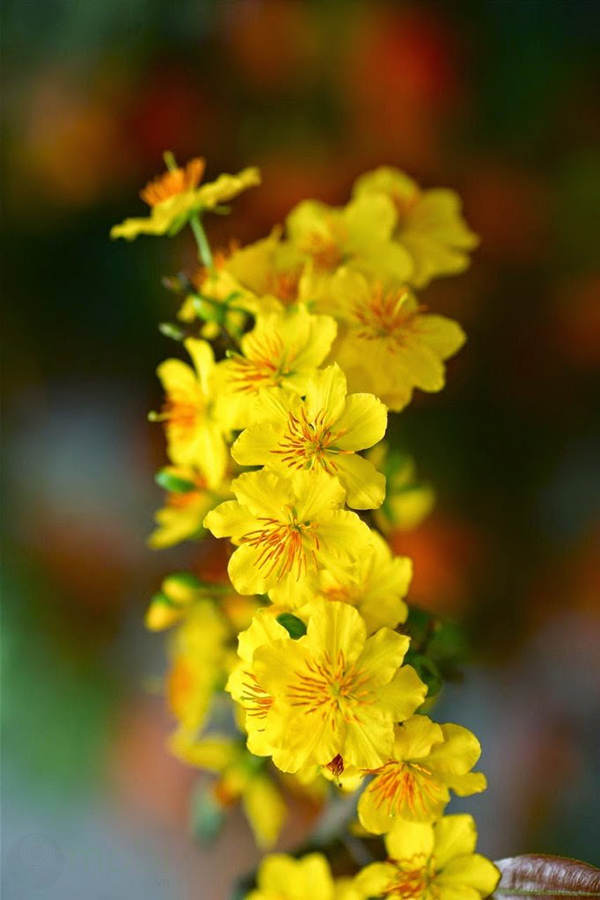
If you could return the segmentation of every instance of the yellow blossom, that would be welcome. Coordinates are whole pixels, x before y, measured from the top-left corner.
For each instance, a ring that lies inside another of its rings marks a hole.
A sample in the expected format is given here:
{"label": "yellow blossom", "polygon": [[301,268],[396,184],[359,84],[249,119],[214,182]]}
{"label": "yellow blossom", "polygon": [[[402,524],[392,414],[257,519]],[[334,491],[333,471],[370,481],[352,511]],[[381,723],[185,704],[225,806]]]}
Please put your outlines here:
{"label": "yellow blossom", "polygon": [[414,180],[404,173],[391,167],[381,167],[358,178],[354,188],[354,197],[385,196],[393,201],[397,214],[397,225],[394,236],[400,245],[408,251],[414,266],[414,272],[408,280],[417,287],[424,287],[436,276],[457,274],[467,269],[470,263],[469,252],[478,246],[480,240],[467,226],[462,216],[460,198],[453,190],[441,188],[422,190]]}
{"label": "yellow blossom", "polygon": [[203,521],[208,511],[230,495],[227,478],[216,490],[209,490],[205,478],[196,470],[189,466],[168,466],[161,470],[158,477],[162,476],[165,486],[172,488],[168,491],[165,506],[157,511],[154,517],[157,526],[148,539],[148,545],[155,550],[170,547],[183,541],[198,537],[204,532]]}
{"label": "yellow blossom", "polygon": [[473,818],[469,815],[446,816],[435,824],[412,823],[398,820],[392,832],[385,837],[389,861],[369,865],[359,873],[355,882],[364,897],[417,898],[421,900],[479,900],[488,896],[496,889],[500,876],[498,869],[488,860],[475,852],[477,833]]}
{"label": "yellow blossom", "polygon": [[339,340],[333,348],[333,356],[345,372],[351,390],[367,390],[375,394],[392,410],[399,411],[409,403],[414,387],[429,392],[441,391],[445,382],[444,361],[458,350],[465,341],[464,332],[457,323],[443,316],[425,313],[408,287],[369,282],[362,274],[345,269],[337,273],[330,285],[330,310],[342,323]]}
{"label": "yellow blossom", "polygon": [[201,728],[207,718],[214,693],[224,686],[226,672],[227,644],[229,637],[229,627],[210,600],[196,603],[173,635],[170,648],[172,664],[167,679],[166,689],[170,708],[186,732],[195,732]]}
{"label": "yellow blossom", "polygon": [[356,607],[364,620],[369,634],[384,626],[394,628],[407,619],[408,607],[402,599],[407,593],[412,576],[413,567],[411,558],[393,555],[387,542],[376,532],[371,533],[371,544],[354,565],[337,572],[327,569],[320,570],[298,585],[290,584],[289,596],[278,595],[278,603],[291,611],[300,610],[300,614],[310,610],[310,603],[314,600],[340,601]]}
{"label": "yellow blossom", "polygon": [[276,601],[278,590],[286,592],[291,582],[298,583],[313,571],[322,568],[338,569],[357,560],[370,544],[371,533],[367,525],[354,513],[340,508],[344,501],[344,490],[338,481],[321,470],[296,472],[285,478],[274,472],[264,471],[245,473],[233,481],[231,487],[238,501],[227,501],[206,515],[205,526],[217,537],[229,537],[237,547],[229,562],[228,573],[235,588],[240,594],[268,593]]}
{"label": "yellow blossom", "polygon": [[232,455],[239,464],[247,466],[264,465],[279,471],[320,470],[338,479],[346,492],[346,502],[350,507],[362,509],[374,508],[380,505],[385,495],[385,478],[371,463],[356,453],[375,444],[384,436],[387,422],[387,410],[379,400],[370,394],[355,394],[347,396],[346,378],[338,365],[314,372],[308,381],[304,401],[291,392],[267,393],[258,398],[253,411],[254,424],[240,435],[232,448]]}
{"label": "yellow blossom", "polygon": [[150,415],[151,420],[164,422],[170,458],[175,465],[198,468],[204,476],[209,488],[218,488],[223,481],[228,461],[228,450],[226,440],[230,424],[221,398],[215,390],[213,380],[215,367],[212,347],[205,341],[189,338],[184,344],[193,361],[193,367],[178,359],[168,359],[159,366],[157,372],[166,393],[166,401],[161,412]]}
{"label": "yellow blossom", "polygon": [[174,755],[191,765],[216,774],[218,777],[212,788],[213,799],[221,808],[226,809],[240,801],[259,846],[264,849],[271,848],[278,838],[286,815],[286,805],[280,791],[271,777],[265,772],[264,761],[251,755],[240,741],[216,733],[195,741],[180,729],[172,735],[169,741],[169,748]]}
{"label": "yellow blossom", "polygon": [[390,759],[382,766],[370,772],[374,777],[362,794],[358,807],[359,821],[368,832],[380,834],[393,828],[396,817],[413,822],[430,822],[440,817],[450,798],[450,788],[461,797],[482,791],[487,786],[484,774],[470,772],[479,758],[481,750],[477,737],[465,728],[451,723],[439,725],[422,715],[416,715],[395,728],[395,739]]}
{"label": "yellow blossom", "polygon": [[281,229],[275,229],[268,237],[238,249],[226,260],[224,267],[228,274],[236,280],[244,296],[251,295],[247,302],[253,302],[258,311],[266,312],[279,311],[309,299],[310,279],[307,278],[307,269],[305,257],[291,242],[281,241]]}
{"label": "yellow blossom", "polygon": [[222,174],[213,182],[199,186],[204,171],[205,163],[203,159],[199,158],[190,161],[185,168],[177,168],[168,171],[150,183],[140,192],[142,198],[151,208],[150,217],[127,219],[122,223],[112,228],[110,234],[112,238],[122,237],[130,241],[140,234],[162,235],[167,233],[174,234],[184,226],[192,215],[211,209],[234,198],[238,194],[247,189],[260,183],[260,174],[256,168],[246,168],[236,175]]}
{"label": "yellow blossom", "polygon": [[315,602],[305,635],[297,640],[271,640],[254,650],[252,666],[257,682],[271,701],[262,720],[263,738],[266,746],[275,748],[272,761],[284,771],[295,772],[308,765],[326,766],[336,773],[343,771],[346,765],[369,769],[381,765],[390,757],[394,738],[394,723],[406,719],[422,704],[427,689],[410,666],[401,666],[410,640],[384,627],[368,639],[365,624],[357,610],[347,604],[336,602]]}
{"label": "yellow blossom", "polygon": [[220,363],[218,367],[221,376],[224,402],[229,403],[230,411],[237,427],[244,427],[252,422],[251,410],[253,400],[263,392],[278,394],[285,388],[304,395],[309,378],[323,361],[329,352],[337,330],[336,323],[330,316],[310,315],[303,306],[288,312],[258,315],[254,329],[242,337],[240,344],[241,352],[232,354],[230,358]]}
{"label": "yellow blossom", "polygon": [[258,869],[256,889],[246,895],[246,900],[306,900],[310,897],[316,900],[337,900],[334,881],[326,857],[319,853],[313,853],[299,859],[283,854],[271,854],[264,859]]}
{"label": "yellow blossom", "polygon": [[435,493],[431,485],[419,481],[416,475],[415,463],[410,456],[396,451],[389,452],[389,447],[384,441],[370,450],[366,457],[386,476],[386,495],[382,506],[374,512],[376,526],[386,535],[392,530],[409,531],[418,527],[431,511],[435,503]]}
{"label": "yellow blossom", "polygon": [[246,730],[248,737],[247,744],[249,751],[259,756],[271,755],[273,749],[265,738],[264,720],[272,704],[272,698],[259,682],[253,668],[253,659],[255,651],[260,647],[275,641],[291,641],[289,634],[285,628],[278,623],[271,607],[257,611],[249,628],[238,635],[238,662],[230,675],[225,688],[240,706],[243,715],[241,724]]}
{"label": "yellow blossom", "polygon": [[406,249],[391,239],[397,223],[397,215],[392,201],[382,194],[372,195],[365,194],[354,199],[343,208],[334,208],[315,200],[302,201],[290,213],[286,222],[289,239],[311,264],[316,290],[318,282],[331,275],[342,265],[349,266],[379,277],[391,278],[400,281],[407,281],[413,272],[413,263]]}

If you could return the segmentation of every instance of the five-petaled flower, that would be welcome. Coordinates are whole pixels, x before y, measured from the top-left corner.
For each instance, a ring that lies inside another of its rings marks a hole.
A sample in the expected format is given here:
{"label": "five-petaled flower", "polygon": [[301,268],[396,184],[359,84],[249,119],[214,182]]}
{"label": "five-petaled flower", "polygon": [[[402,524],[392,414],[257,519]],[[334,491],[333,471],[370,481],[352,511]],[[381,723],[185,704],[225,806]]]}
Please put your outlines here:
{"label": "five-petaled flower", "polygon": [[355,882],[364,897],[396,897],[404,900],[474,900],[488,897],[496,888],[500,875],[498,869],[489,861],[475,852],[477,834],[473,818],[469,815],[451,815],[443,818],[434,824],[412,823],[399,820],[385,839],[388,861],[369,865],[359,873]]}
{"label": "five-petaled flower", "polygon": [[319,469],[339,480],[346,492],[346,503],[353,508],[367,509],[379,507],[385,495],[385,479],[370,462],[355,452],[372,446],[382,439],[387,425],[387,410],[380,400],[369,394],[355,394],[347,396],[346,379],[338,365],[315,372],[307,382],[305,400],[290,392],[277,394],[265,393],[257,401],[254,408],[254,424],[240,435],[232,448],[232,456],[241,465],[261,465],[286,473],[304,470]]}
{"label": "five-petaled flower", "polygon": [[389,831],[397,818],[415,822],[430,822],[440,817],[450,798],[450,788],[461,797],[482,791],[487,786],[484,774],[470,772],[481,752],[478,740],[468,729],[454,724],[438,725],[425,716],[416,715],[396,727],[394,743],[390,759],[382,766],[369,772],[375,776],[362,793],[358,807],[360,823],[370,832],[377,834]]}
{"label": "five-petaled flower", "polygon": [[253,654],[252,669],[258,682],[272,701],[263,721],[264,739],[273,750],[273,762],[284,771],[295,772],[310,764],[330,767],[334,773],[342,773],[346,765],[367,768],[379,767],[390,757],[394,739],[394,723],[408,718],[423,703],[427,690],[412,667],[402,665],[409,642],[408,638],[384,627],[369,638],[363,620],[356,609],[344,603],[322,601],[315,602],[305,635],[297,640],[274,640],[259,646]]}
{"label": "five-petaled flower", "polygon": [[239,594],[268,593],[276,601],[278,590],[286,591],[291,583],[299,583],[312,572],[325,567],[338,568],[352,563],[369,547],[371,536],[369,528],[356,514],[341,508],[344,501],[344,491],[337,479],[331,478],[322,470],[297,472],[288,477],[264,470],[243,474],[232,482],[231,489],[238,500],[225,502],[206,515],[205,526],[217,537],[229,537],[237,547],[229,562],[228,571],[232,582]]}

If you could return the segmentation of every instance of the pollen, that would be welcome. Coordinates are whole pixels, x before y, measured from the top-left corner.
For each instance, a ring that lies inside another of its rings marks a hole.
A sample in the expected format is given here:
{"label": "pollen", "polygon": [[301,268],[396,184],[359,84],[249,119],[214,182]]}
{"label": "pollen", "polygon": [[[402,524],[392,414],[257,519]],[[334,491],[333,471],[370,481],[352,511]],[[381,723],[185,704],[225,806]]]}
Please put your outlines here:
{"label": "pollen", "polygon": [[242,542],[260,550],[256,564],[266,577],[275,575],[278,581],[294,571],[298,580],[308,573],[309,568],[315,568],[317,564],[317,553],[320,548],[317,523],[297,523],[292,513],[290,522],[286,523],[267,517],[259,517],[257,521],[264,523],[262,527],[246,534]]}
{"label": "pollen", "polygon": [[397,867],[394,879],[383,892],[382,896],[386,897],[390,896],[402,898],[402,900],[420,900],[427,897],[435,898],[439,896],[436,886],[432,882],[436,874],[434,857],[425,857],[425,854],[416,854],[410,858],[401,860],[389,860]]}
{"label": "pollen", "polygon": [[278,455],[283,463],[292,469],[304,469],[319,465],[330,475],[335,475],[338,468],[333,457],[338,454],[347,454],[351,452],[342,450],[336,447],[336,443],[347,431],[332,432],[325,410],[321,410],[311,422],[304,405],[296,416],[292,411],[288,415],[287,427],[284,436],[272,453]]}
{"label": "pollen", "polygon": [[439,800],[439,789],[429,769],[417,763],[401,763],[391,760],[378,770],[369,770],[368,774],[378,775],[371,783],[367,789],[372,795],[377,808],[382,808],[389,816],[400,815],[404,806],[414,814],[427,809],[428,804],[435,803]]}
{"label": "pollen", "polygon": [[354,312],[357,330],[357,337],[367,340],[388,339],[390,344],[390,349],[395,349],[405,343],[406,336],[412,329],[416,315],[423,311],[423,307],[412,308],[406,306],[410,296],[408,288],[385,292],[381,285],[377,285],[374,289],[367,305],[355,307]]}
{"label": "pollen", "polygon": [[254,392],[264,387],[278,387],[291,370],[291,363],[295,356],[293,348],[285,348],[282,339],[277,335],[270,336],[264,335],[249,335],[246,356],[238,355],[233,356],[234,367],[233,382],[234,389],[239,392]]}
{"label": "pollen", "polygon": [[320,661],[306,661],[303,669],[297,672],[297,680],[290,685],[288,695],[292,706],[301,707],[305,713],[322,712],[323,718],[333,713],[331,723],[335,731],[335,714],[341,714],[344,719],[356,718],[353,710],[368,703],[371,698],[371,693],[365,686],[368,679],[357,670],[355,665],[348,665],[344,653],[340,650],[334,661],[326,651]]}

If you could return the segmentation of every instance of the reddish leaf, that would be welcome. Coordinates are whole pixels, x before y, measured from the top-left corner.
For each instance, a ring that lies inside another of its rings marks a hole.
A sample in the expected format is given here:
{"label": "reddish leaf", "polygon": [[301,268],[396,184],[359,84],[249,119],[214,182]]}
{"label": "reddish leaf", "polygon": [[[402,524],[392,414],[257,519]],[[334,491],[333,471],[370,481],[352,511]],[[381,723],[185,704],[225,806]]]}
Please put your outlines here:
{"label": "reddish leaf", "polygon": [[537,897],[547,900],[567,900],[571,898],[600,898],[600,869],[585,863],[572,859],[542,855],[529,854],[518,857],[505,859],[495,862],[502,874],[501,881],[493,897],[497,900],[526,900]]}

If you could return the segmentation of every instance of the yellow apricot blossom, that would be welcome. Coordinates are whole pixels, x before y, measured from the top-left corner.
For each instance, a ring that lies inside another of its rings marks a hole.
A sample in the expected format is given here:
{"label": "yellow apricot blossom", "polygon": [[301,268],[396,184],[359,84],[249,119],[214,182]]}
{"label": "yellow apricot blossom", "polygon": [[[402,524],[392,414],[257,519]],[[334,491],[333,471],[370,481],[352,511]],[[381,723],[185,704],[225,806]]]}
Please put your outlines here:
{"label": "yellow apricot blossom", "polygon": [[254,651],[252,665],[257,681],[272,701],[263,720],[265,744],[274,748],[273,761],[282,771],[295,772],[308,765],[328,766],[334,773],[341,773],[346,766],[373,768],[382,765],[390,756],[394,738],[394,723],[406,719],[422,704],[427,690],[412,667],[401,665],[410,640],[384,627],[368,638],[364,621],[356,609],[343,602],[314,602],[305,635],[296,640],[276,640],[263,644]]}
{"label": "yellow apricot blossom", "polygon": [[413,823],[399,820],[385,839],[388,861],[368,865],[356,877],[355,884],[364,897],[414,898],[420,900],[479,900],[488,896],[496,889],[500,876],[498,869],[488,860],[475,852],[477,833],[473,818],[469,815],[450,815],[433,824]]}
{"label": "yellow apricot blossom", "polygon": [[335,208],[314,200],[301,201],[291,212],[286,219],[287,232],[290,242],[310,261],[315,289],[341,266],[349,266],[382,278],[389,278],[403,282],[409,280],[413,270],[413,263],[407,250],[392,239],[397,223],[397,215],[392,200],[381,194],[364,194],[353,199],[344,208]]}
{"label": "yellow apricot blossom", "polygon": [[307,268],[305,256],[290,242],[281,240],[281,229],[274,229],[269,236],[238,249],[227,259],[224,265],[226,272],[236,280],[244,296],[250,295],[261,312],[279,311],[309,299],[308,290],[310,283],[306,276]]}
{"label": "yellow apricot blossom", "polygon": [[246,900],[306,900],[310,897],[316,900],[337,900],[334,881],[326,857],[320,853],[313,853],[299,859],[283,854],[273,854],[266,857],[259,866],[257,877],[257,888],[246,895]]}
{"label": "yellow apricot blossom", "polygon": [[302,470],[321,470],[339,480],[346,493],[346,502],[351,508],[366,509],[378,507],[385,496],[385,478],[371,463],[356,452],[372,446],[382,439],[387,426],[387,410],[377,398],[369,394],[355,394],[347,396],[346,378],[338,365],[314,372],[307,382],[305,400],[289,391],[277,395],[266,393],[257,399],[253,412],[254,424],[240,435],[230,450],[238,464],[249,466],[263,465],[284,473]]}
{"label": "yellow apricot blossom", "polygon": [[322,568],[338,569],[355,561],[370,544],[371,532],[367,525],[354,513],[340,508],[344,501],[344,490],[337,479],[329,477],[323,470],[295,472],[288,477],[264,470],[241,475],[232,482],[231,488],[238,500],[224,502],[207,515],[204,524],[216,537],[229,537],[237,547],[229,562],[228,573],[235,588],[240,594],[269,593],[272,600],[277,600],[278,591],[285,592],[292,582],[298,583],[313,571]]}
{"label": "yellow apricot blossom", "polygon": [[375,196],[385,196],[392,200],[397,213],[397,225],[394,236],[400,245],[408,251],[414,266],[412,276],[406,279],[416,287],[425,287],[435,276],[459,274],[470,265],[469,252],[478,246],[479,238],[466,224],[461,213],[461,202],[457,193],[451,189],[439,188],[422,190],[412,178],[397,169],[385,166],[359,176],[354,187],[354,197]]}
{"label": "yellow apricot blossom", "polygon": [[236,427],[242,428],[252,423],[252,401],[263,392],[279,394],[285,387],[301,395],[305,393],[308,380],[330,351],[337,329],[334,319],[328,316],[310,315],[304,306],[282,313],[258,315],[254,329],[243,336],[240,342],[240,353],[231,353],[230,358],[218,364],[223,399],[228,405]]}
{"label": "yellow apricot blossom", "polygon": [[215,801],[223,810],[229,808],[240,801],[258,844],[261,848],[268,849],[277,841],[286,815],[286,805],[281,793],[273,780],[265,771],[265,761],[250,754],[240,741],[227,736],[212,733],[208,736],[194,741],[185,732],[178,730],[169,738],[169,748],[176,757],[189,764],[217,775],[217,779],[212,788],[212,794]]}
{"label": "yellow apricot blossom", "polygon": [[142,234],[160,235],[177,233],[194,214],[202,213],[230,200],[243,191],[260,183],[260,174],[257,168],[246,168],[236,175],[222,174],[215,181],[199,186],[205,167],[205,159],[197,158],[190,161],[185,168],[177,167],[169,170],[148,184],[140,193],[141,197],[152,209],[149,217],[128,219],[112,228],[110,234],[112,238],[123,238],[131,240]]}
{"label": "yellow apricot blossom", "polygon": [[310,610],[312,600],[340,601],[356,607],[364,620],[369,634],[384,626],[392,629],[407,619],[408,607],[402,598],[406,595],[412,576],[413,567],[411,558],[393,555],[387,542],[376,532],[371,533],[371,545],[354,565],[337,572],[327,569],[320,570],[298,585],[290,584],[289,596],[278,593],[278,604],[292,611],[298,610],[300,615]]}
{"label": "yellow apricot blossom", "polygon": [[215,692],[224,686],[226,674],[227,646],[230,634],[228,625],[211,601],[205,600],[195,604],[172,636],[170,648],[172,664],[167,678],[166,689],[169,706],[185,732],[194,733],[200,729],[207,719]]}
{"label": "yellow apricot blossom", "polygon": [[391,757],[384,765],[369,772],[375,776],[363,792],[358,805],[358,813],[361,824],[369,832],[379,834],[390,831],[397,817],[412,822],[430,822],[440,817],[450,798],[450,788],[461,797],[482,791],[487,786],[484,774],[470,772],[479,758],[481,750],[478,740],[468,729],[451,723],[439,725],[422,715],[416,715],[395,728],[395,737]]}
{"label": "yellow apricot blossom", "polygon": [[337,273],[330,283],[330,311],[342,323],[339,340],[334,347],[332,355],[345,372],[351,390],[368,390],[380,398],[391,410],[399,411],[410,402],[414,387],[429,392],[441,391],[445,382],[444,361],[458,350],[465,341],[464,332],[457,323],[445,317],[426,313],[408,287],[369,282],[361,273],[345,269]]}
{"label": "yellow apricot blossom", "polygon": [[195,467],[203,474],[209,488],[218,488],[222,483],[228,463],[228,450],[226,440],[230,426],[227,409],[215,388],[213,378],[215,366],[212,348],[206,341],[189,338],[183,342],[193,362],[193,367],[179,359],[168,359],[158,367],[157,372],[166,393],[166,401],[160,413],[150,413],[151,420],[164,422],[169,455],[175,466]]}
{"label": "yellow apricot blossom", "polygon": [[225,479],[218,489],[209,490],[205,479],[200,472],[189,466],[168,466],[163,468],[157,477],[168,490],[165,505],[155,513],[154,518],[157,526],[148,539],[148,545],[154,549],[166,548],[199,536],[204,532],[203,521],[208,511],[230,495],[228,479]]}

